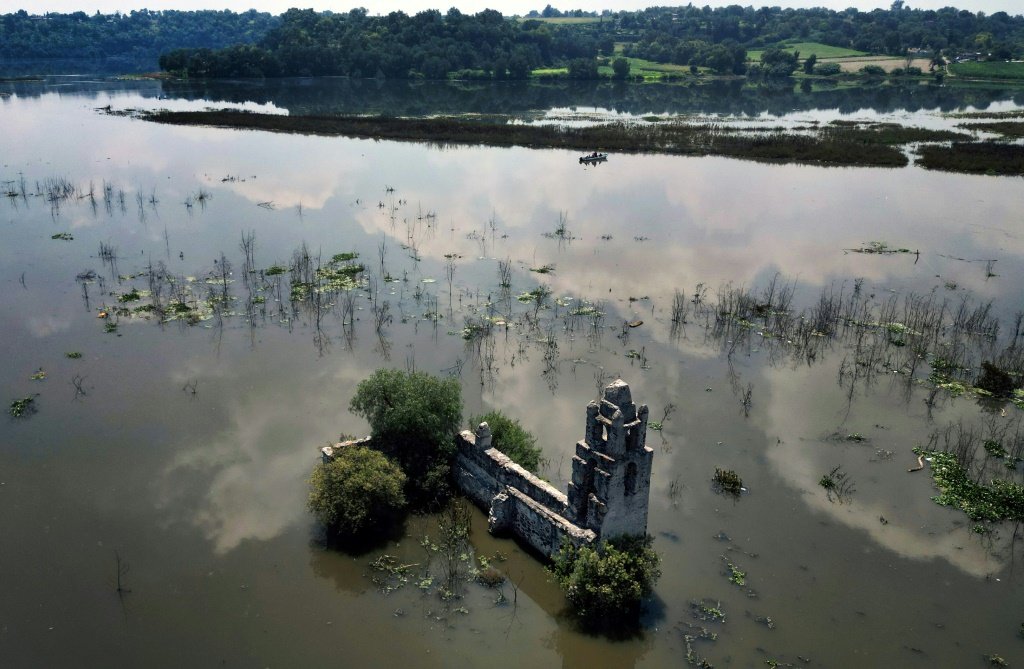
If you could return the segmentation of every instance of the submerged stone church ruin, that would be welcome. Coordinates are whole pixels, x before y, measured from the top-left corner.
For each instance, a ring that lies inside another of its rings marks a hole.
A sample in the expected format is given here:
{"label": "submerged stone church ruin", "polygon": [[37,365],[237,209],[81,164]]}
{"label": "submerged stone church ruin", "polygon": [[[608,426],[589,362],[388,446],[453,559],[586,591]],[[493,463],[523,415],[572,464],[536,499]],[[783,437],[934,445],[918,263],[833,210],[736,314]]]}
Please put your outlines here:
{"label": "submerged stone church ruin", "polygon": [[[578,545],[627,534],[646,534],[653,452],[645,443],[648,415],[648,406],[633,404],[629,385],[620,379],[604,388],[602,400],[588,403],[583,440],[577,441],[572,461],[572,476],[566,495],[521,467],[491,445],[491,431],[485,422],[474,431],[464,431],[457,436],[457,452],[453,468],[454,479],[463,494],[488,513],[489,528],[492,533],[511,536],[544,556],[551,557],[566,539]],[[351,444],[368,442],[369,438],[321,448],[324,461],[332,460],[335,449]]]}
{"label": "submerged stone church ruin", "polygon": [[458,436],[458,453],[455,463],[455,480],[464,494],[489,513],[489,527],[492,533],[510,535],[547,557],[555,554],[565,538],[578,545],[624,534],[646,533],[653,452],[645,443],[648,414],[647,405],[637,406],[633,403],[629,386],[621,379],[605,387],[601,401],[591,401],[586,409],[584,437],[576,444],[572,462],[572,476],[567,495],[528,472],[491,446],[491,434],[485,422],[475,432],[465,431]]}

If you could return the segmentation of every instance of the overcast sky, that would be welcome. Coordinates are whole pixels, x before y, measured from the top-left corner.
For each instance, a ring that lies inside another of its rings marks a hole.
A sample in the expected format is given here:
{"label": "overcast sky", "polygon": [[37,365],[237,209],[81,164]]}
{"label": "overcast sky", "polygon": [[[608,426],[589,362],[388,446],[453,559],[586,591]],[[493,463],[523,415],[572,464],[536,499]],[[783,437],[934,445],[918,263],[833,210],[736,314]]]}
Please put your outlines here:
{"label": "overcast sky", "polygon": [[[189,10],[202,9],[228,9],[241,12],[253,8],[259,10],[279,14],[291,7],[312,8],[319,10],[347,11],[353,7],[365,7],[371,14],[386,13],[397,10],[413,13],[426,9],[436,8],[445,11],[453,5],[465,12],[476,12],[486,8],[493,8],[507,15],[524,14],[532,9],[542,10],[548,0],[415,0],[347,2],[335,0],[61,0],[0,0],[0,13],[7,13],[23,9],[31,13],[84,11],[91,14],[98,10],[103,13],[124,12],[144,8],[152,10],[171,9]],[[763,5],[793,7],[823,6],[835,9],[843,9],[851,6],[863,10],[889,6],[892,1],[876,0],[764,0],[760,2],[745,2],[741,0],[696,0],[692,4],[718,6],[736,4],[759,7]],[[959,8],[990,13],[1005,11],[1012,14],[1020,14],[1024,7],[1019,0],[907,0],[906,6],[919,9],[935,9],[951,5]],[[552,6],[563,10],[580,8],[585,10],[622,9],[638,9],[654,5],[675,5],[687,3],[671,0],[571,0],[566,3],[551,1]]]}

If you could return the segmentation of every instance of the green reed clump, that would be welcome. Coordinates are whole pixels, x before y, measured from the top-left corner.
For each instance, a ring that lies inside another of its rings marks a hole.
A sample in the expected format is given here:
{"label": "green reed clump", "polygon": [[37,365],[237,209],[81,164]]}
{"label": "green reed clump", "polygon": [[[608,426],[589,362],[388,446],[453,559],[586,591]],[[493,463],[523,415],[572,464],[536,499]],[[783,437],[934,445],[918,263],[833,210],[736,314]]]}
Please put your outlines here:
{"label": "green reed clump", "polygon": [[1006,175],[1024,175],[1024,146],[991,142],[971,143],[955,142],[949,146],[921,146],[918,164],[927,169],[950,171],[977,174]]}

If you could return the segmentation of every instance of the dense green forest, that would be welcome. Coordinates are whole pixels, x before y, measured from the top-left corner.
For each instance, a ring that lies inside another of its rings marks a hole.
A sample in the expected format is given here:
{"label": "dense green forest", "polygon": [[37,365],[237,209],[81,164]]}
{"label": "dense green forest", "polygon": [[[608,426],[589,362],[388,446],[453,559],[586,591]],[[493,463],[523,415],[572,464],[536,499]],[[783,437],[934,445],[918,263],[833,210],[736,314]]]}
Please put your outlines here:
{"label": "dense green forest", "polygon": [[[888,10],[872,10],[782,9],[778,7],[658,7],[635,12],[607,12],[595,17],[573,12],[568,19],[549,6],[535,18],[507,18],[492,9],[470,16],[452,8],[445,15],[433,9],[412,16],[399,12],[373,17],[362,9],[340,14],[291,9],[282,16],[280,24],[255,44],[218,50],[177,50],[161,58],[162,69],[200,77],[310,75],[339,75],[393,78],[442,78],[452,75],[500,79],[521,79],[540,67],[567,66],[570,78],[597,78],[596,56],[630,56],[661,63],[707,67],[719,73],[741,74],[747,69],[747,51],[791,41],[809,41],[871,53],[901,56],[912,48],[952,54],[984,52],[985,57],[1010,58],[1024,51],[1024,18],[1001,12],[988,16],[950,8],[936,11],[906,9],[899,0]],[[762,57],[760,72],[789,75],[798,62],[770,49]]]}
{"label": "dense green forest", "polygon": [[221,50],[179,50],[162,56],[160,64],[164,70],[185,72],[192,76],[346,75],[356,77],[408,78],[418,76],[432,79],[443,78],[450,72],[480,71],[496,78],[526,78],[534,67],[581,58],[592,60],[598,51],[598,38],[606,34],[599,27],[550,25],[536,21],[517,22],[491,9],[470,16],[452,8],[445,15],[435,9],[410,16],[398,11],[384,16],[370,16],[363,8],[340,14],[291,9],[282,15],[280,24],[255,45],[241,45]]}
{"label": "dense green forest", "polygon": [[[989,15],[950,8],[938,10],[908,9],[898,0],[887,10],[784,9],[779,7],[653,7],[642,11],[562,12],[549,6],[522,17],[506,17],[493,9],[467,15],[456,9],[371,16],[364,8],[342,13],[292,9],[277,17],[253,11],[238,14],[228,11],[134,11],[126,15],[48,14],[36,17],[24,11],[0,16],[0,58],[88,58],[118,56],[157,57],[162,69],[189,77],[262,77],[328,75],[401,79],[459,77],[464,78],[523,79],[539,68],[564,67],[572,78],[598,78],[597,59],[636,58],[657,63],[706,68],[721,74],[742,74],[750,68],[760,73],[789,75],[798,65],[798,59],[772,48],[780,44],[800,42],[902,57],[910,51],[945,55],[947,59],[963,54],[994,60],[1006,60],[1024,55],[1024,17],[1000,12]],[[751,66],[747,56],[750,50],[764,50],[758,64]],[[625,75],[629,67],[614,70]]]}
{"label": "dense green forest", "polygon": [[0,16],[0,59],[74,59],[119,58],[148,61],[155,65],[160,54],[173,49],[193,47],[220,48],[235,44],[255,42],[280,23],[280,19],[268,13],[219,11],[149,11],[145,9],[124,14],[119,13],[110,15],[84,13],[32,15],[24,10]]}

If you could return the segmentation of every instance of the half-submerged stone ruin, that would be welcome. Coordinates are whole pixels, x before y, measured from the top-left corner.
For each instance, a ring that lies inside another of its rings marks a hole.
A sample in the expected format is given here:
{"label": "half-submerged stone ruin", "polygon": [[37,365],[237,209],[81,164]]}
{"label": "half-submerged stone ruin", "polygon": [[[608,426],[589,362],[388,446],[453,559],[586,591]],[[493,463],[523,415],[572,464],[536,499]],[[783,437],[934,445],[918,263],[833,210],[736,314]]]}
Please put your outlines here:
{"label": "half-submerged stone ruin", "polygon": [[[625,534],[646,534],[653,452],[645,443],[648,415],[648,406],[633,404],[629,387],[623,380],[617,380],[605,388],[601,401],[591,401],[587,407],[584,438],[577,442],[572,460],[572,478],[566,495],[521,467],[491,445],[491,431],[485,422],[474,431],[464,431],[457,436],[457,453],[453,467],[455,482],[466,496],[488,513],[489,528],[492,533],[510,535],[548,558],[558,551],[564,540],[580,545]],[[324,461],[332,460],[335,449],[351,444],[367,444],[369,439],[322,448]]]}
{"label": "half-submerged stone ruin", "polygon": [[489,513],[489,528],[495,534],[509,534],[547,557],[558,551],[564,538],[578,545],[625,534],[646,533],[653,451],[645,445],[648,410],[646,405],[637,406],[633,403],[629,387],[623,380],[617,380],[605,388],[601,402],[593,401],[587,406],[584,438],[577,443],[572,461],[572,476],[567,495],[528,472],[491,446],[491,434],[485,422],[475,432],[465,431],[458,436],[458,453],[455,464],[455,480],[464,494]]}

